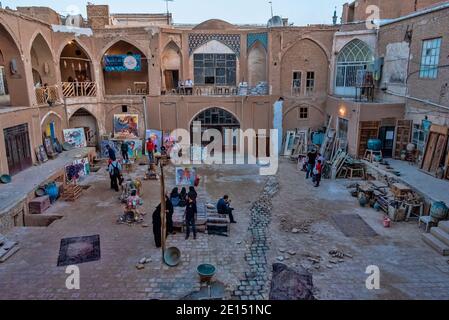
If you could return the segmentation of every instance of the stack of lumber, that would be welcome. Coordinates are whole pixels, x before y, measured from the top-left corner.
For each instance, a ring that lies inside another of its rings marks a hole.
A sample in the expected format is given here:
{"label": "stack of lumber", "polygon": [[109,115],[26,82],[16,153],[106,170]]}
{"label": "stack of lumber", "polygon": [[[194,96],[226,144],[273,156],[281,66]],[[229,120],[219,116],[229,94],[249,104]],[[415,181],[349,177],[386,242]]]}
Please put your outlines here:
{"label": "stack of lumber", "polygon": [[29,202],[29,213],[32,214],[41,214],[47,210],[51,205],[50,199],[48,195],[40,197],[38,197]]}
{"label": "stack of lumber", "polygon": [[71,184],[73,185],[68,185],[64,187],[64,191],[62,195],[62,199],[66,201],[74,202],[75,201],[79,198],[81,197],[83,188],[78,185],[75,185]]}

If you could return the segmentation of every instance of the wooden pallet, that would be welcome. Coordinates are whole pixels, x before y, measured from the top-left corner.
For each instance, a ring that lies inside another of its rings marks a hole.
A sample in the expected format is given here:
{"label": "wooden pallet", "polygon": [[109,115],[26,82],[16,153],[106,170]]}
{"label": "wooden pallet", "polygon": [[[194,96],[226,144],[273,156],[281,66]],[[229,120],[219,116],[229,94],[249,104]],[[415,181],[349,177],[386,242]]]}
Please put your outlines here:
{"label": "wooden pallet", "polygon": [[64,188],[64,191],[62,195],[62,199],[65,201],[73,202],[80,198],[82,194],[83,189],[80,186],[76,185],[69,185]]}

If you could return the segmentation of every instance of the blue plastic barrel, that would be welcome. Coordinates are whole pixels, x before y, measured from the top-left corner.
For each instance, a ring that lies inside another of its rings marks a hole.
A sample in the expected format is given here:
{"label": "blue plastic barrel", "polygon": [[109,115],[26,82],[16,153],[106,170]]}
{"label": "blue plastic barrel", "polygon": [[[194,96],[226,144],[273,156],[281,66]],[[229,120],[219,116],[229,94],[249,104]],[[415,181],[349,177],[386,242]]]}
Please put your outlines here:
{"label": "blue plastic barrel", "polygon": [[367,143],[368,150],[377,151],[381,151],[382,147],[382,141],[378,139],[372,139],[368,140],[368,145]]}

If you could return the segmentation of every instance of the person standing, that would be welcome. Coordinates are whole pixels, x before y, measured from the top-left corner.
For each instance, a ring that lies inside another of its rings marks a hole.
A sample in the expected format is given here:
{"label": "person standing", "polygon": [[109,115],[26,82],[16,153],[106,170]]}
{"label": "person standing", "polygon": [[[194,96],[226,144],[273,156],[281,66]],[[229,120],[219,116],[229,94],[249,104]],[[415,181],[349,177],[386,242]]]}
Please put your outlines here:
{"label": "person standing", "polygon": [[122,145],[121,143],[121,152],[124,163],[128,163],[129,161],[129,156],[128,151],[129,153],[129,147],[127,142],[126,141],[123,141]]}
{"label": "person standing", "polygon": [[149,159],[150,164],[153,164],[154,162],[154,156],[155,146],[153,142],[150,137],[150,139],[148,139],[146,145],[146,149]]}
{"label": "person standing", "polygon": [[116,190],[114,191],[119,192],[119,184],[121,184],[121,174],[122,168],[120,163],[116,160],[115,160],[110,163],[108,170],[110,170],[109,171],[111,182],[111,189]]}
{"label": "person standing", "polygon": [[116,161],[116,156],[115,151],[109,146],[111,145],[107,145],[106,147],[108,154],[109,159],[112,163],[112,161]]}
{"label": "person standing", "polygon": [[155,244],[157,248],[161,248],[162,244],[161,233],[162,235],[161,228],[162,224],[161,213],[161,205],[159,205],[153,213],[152,217],[153,231],[154,238]]}
{"label": "person standing", "polygon": [[168,194],[165,195],[166,205],[166,213],[167,231],[167,235],[172,235],[176,234],[174,231],[173,221],[174,207]]}
{"label": "person standing", "polygon": [[314,172],[315,187],[319,187],[321,179],[322,173],[322,164],[321,160],[317,160],[314,170],[313,174]]}
{"label": "person standing", "polygon": [[190,228],[193,228],[192,229],[195,241],[196,239],[196,224],[195,217],[197,213],[197,207],[195,202],[190,198],[188,198],[188,203],[186,207],[184,217],[185,215],[186,229],[186,238],[184,239],[188,240],[190,236]]}
{"label": "person standing", "polygon": [[314,167],[315,167],[317,156],[316,150],[309,152],[307,156],[308,158],[307,166],[306,179],[308,179],[312,176]]}
{"label": "person standing", "polygon": [[189,187],[189,191],[187,195],[190,199],[192,199],[196,204],[197,197],[198,195],[194,187],[192,186]]}

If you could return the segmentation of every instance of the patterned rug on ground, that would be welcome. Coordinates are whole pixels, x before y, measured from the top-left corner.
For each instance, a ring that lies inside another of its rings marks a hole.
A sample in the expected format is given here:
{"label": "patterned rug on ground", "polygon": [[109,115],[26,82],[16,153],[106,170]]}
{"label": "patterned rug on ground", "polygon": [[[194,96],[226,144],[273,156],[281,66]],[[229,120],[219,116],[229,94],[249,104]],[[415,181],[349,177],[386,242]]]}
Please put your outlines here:
{"label": "patterned rug on ground", "polygon": [[335,224],[345,236],[350,237],[374,237],[378,234],[357,214],[339,214],[337,215],[333,215],[332,219]]}
{"label": "patterned rug on ground", "polygon": [[59,255],[58,262],[58,266],[62,266],[75,265],[100,260],[101,256],[100,247],[100,235],[94,235],[92,236],[88,236],[72,238],[66,238],[61,240],[60,250]]}

